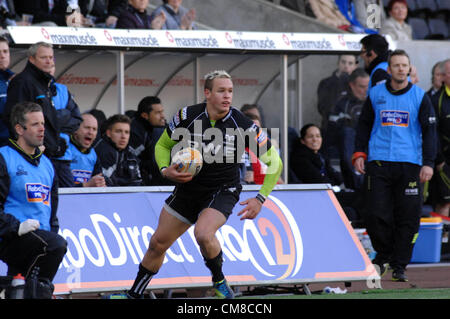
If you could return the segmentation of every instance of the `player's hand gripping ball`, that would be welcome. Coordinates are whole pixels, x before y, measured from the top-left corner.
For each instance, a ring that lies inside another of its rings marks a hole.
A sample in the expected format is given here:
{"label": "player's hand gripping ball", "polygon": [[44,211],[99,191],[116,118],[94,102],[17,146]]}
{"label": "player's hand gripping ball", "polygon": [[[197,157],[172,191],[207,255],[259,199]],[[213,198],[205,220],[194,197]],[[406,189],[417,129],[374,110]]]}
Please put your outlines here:
{"label": "player's hand gripping ball", "polygon": [[177,171],[184,173],[189,173],[195,176],[199,173],[203,165],[203,159],[201,153],[197,150],[193,148],[184,148],[177,152],[176,152],[172,158],[172,163],[178,163],[179,165]]}

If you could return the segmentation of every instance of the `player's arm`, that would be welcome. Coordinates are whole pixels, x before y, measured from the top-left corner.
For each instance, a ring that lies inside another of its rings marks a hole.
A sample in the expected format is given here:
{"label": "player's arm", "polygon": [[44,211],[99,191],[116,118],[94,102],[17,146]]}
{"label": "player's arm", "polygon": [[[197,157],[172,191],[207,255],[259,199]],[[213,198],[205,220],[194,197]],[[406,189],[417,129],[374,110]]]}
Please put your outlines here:
{"label": "player's arm", "polygon": [[277,183],[280,177],[282,171],[283,165],[282,161],[277,151],[274,146],[271,146],[268,151],[267,151],[258,158],[268,166],[266,174],[261,188],[256,197],[247,199],[239,204],[243,205],[247,205],[238,213],[238,216],[242,216],[240,220],[247,219],[254,219],[259,213],[267,197],[271,192]]}
{"label": "player's arm", "polygon": [[192,180],[193,176],[188,173],[181,173],[177,171],[178,165],[174,163],[171,166],[171,150],[177,143],[176,141],[172,140],[167,132],[167,129],[165,129],[155,146],[155,159],[158,166],[163,177],[179,183],[184,183]]}
{"label": "player's arm", "polygon": [[428,96],[425,93],[419,109],[419,121],[421,125],[422,131],[422,141],[423,163],[419,176],[422,183],[429,181],[431,179],[434,172],[434,165],[437,153],[438,140],[437,136],[436,125],[436,117],[434,109]]}
{"label": "player's arm", "polygon": [[282,161],[277,151],[274,146],[270,146],[272,147],[265,153],[260,156],[259,159],[268,166],[266,174],[264,178],[263,184],[259,192],[259,195],[263,195],[265,199],[269,195],[277,183],[280,177],[282,171],[283,165]]}

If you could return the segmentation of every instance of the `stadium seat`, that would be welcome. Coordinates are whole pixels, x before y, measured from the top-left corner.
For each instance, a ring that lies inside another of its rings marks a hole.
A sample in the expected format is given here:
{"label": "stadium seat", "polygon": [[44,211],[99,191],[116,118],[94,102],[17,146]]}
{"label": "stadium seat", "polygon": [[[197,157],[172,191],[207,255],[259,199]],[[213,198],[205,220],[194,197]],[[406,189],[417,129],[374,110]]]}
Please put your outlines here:
{"label": "stadium seat", "polygon": [[442,18],[440,19],[450,20],[450,1],[446,0],[436,0],[437,7],[437,11],[435,15],[436,18]]}
{"label": "stadium seat", "polygon": [[408,7],[408,11],[410,12],[414,12],[417,8],[417,4],[416,4],[415,0],[407,0]]}
{"label": "stadium seat", "polygon": [[434,17],[437,11],[437,6],[435,1],[433,0],[415,0],[416,4],[416,8],[414,12],[414,16],[421,18],[426,19]]}
{"label": "stadium seat", "polygon": [[411,25],[413,33],[413,39],[416,40],[422,40],[426,38],[429,34],[429,28],[425,20],[420,18],[415,18],[411,17],[410,19],[409,17],[408,23]]}
{"label": "stadium seat", "polygon": [[446,0],[436,0],[437,8],[437,10],[449,10],[450,12],[450,1]]}
{"label": "stadium seat", "polygon": [[435,1],[433,0],[415,0],[416,4],[416,9],[421,10],[426,10],[432,12],[436,11],[437,9],[437,5]]}
{"label": "stadium seat", "polygon": [[442,34],[442,38],[445,39],[449,38],[449,32],[447,24],[444,20],[436,18],[433,18],[428,20],[428,24],[430,31],[430,35],[431,35],[435,38],[441,38],[440,34],[441,36]]}

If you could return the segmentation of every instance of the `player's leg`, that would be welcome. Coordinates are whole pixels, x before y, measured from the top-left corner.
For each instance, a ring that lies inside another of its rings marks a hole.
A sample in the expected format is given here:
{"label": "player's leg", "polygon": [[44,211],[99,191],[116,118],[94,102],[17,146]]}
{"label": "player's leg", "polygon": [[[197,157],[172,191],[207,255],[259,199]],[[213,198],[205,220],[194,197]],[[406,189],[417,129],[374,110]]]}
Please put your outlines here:
{"label": "player's leg", "polygon": [[225,224],[226,220],[227,220],[223,213],[213,208],[205,208],[201,213],[195,225],[194,233],[196,240],[199,245],[202,256],[206,259],[210,259],[217,256],[221,250],[221,247],[219,242],[215,235],[218,229]]}
{"label": "player's leg", "polygon": [[164,260],[166,251],[172,246],[172,244],[192,225],[184,221],[183,221],[169,213],[164,207],[161,212],[157,228],[151,238],[148,249],[141,263],[145,268],[155,273],[159,270]]}
{"label": "player's leg", "polygon": [[139,266],[138,272],[131,288],[124,294],[112,295],[108,298],[141,298],[150,281],[159,270],[164,260],[165,254],[166,252],[171,246],[191,225],[181,220],[168,212],[166,208],[163,208],[160,215],[157,228],[152,236],[147,250]]}
{"label": "player's leg", "polygon": [[195,225],[194,234],[198,243],[206,265],[210,270],[212,275],[213,285],[217,295],[222,298],[233,298],[234,294],[228,285],[222,271],[222,250],[219,242],[215,235],[218,229],[225,224],[239,198],[242,187],[239,185],[225,185],[212,195],[207,207],[201,212]]}
{"label": "player's leg", "polygon": [[224,225],[227,219],[223,213],[213,208],[206,208],[201,213],[195,225],[194,233],[196,240],[199,245],[201,253],[204,259],[206,265],[211,272],[212,275],[213,287],[217,296],[221,298],[227,298],[229,299],[234,298],[234,294],[227,282],[223,273],[222,268],[223,261],[222,256],[222,251],[220,243],[216,237],[215,234],[220,227]]}

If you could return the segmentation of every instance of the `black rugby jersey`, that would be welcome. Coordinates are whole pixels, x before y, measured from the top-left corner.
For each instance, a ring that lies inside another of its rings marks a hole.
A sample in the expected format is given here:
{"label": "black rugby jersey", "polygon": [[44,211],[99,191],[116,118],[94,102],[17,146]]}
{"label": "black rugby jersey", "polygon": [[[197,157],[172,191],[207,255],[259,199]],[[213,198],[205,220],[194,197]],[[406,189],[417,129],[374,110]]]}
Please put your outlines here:
{"label": "black rugby jersey", "polygon": [[206,103],[199,104],[185,107],[178,111],[172,119],[167,129],[167,133],[172,140],[180,142],[172,148],[172,154],[183,147],[190,146],[199,150],[203,156],[203,167],[199,174],[190,182],[183,184],[186,187],[200,186],[211,187],[217,187],[223,185],[237,184],[240,182],[239,167],[246,147],[249,147],[256,154],[260,156],[270,149],[271,144],[265,131],[260,128],[236,108],[232,107],[225,117],[215,122],[213,127],[206,109]]}

